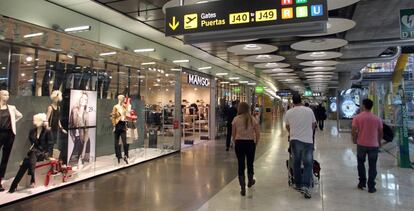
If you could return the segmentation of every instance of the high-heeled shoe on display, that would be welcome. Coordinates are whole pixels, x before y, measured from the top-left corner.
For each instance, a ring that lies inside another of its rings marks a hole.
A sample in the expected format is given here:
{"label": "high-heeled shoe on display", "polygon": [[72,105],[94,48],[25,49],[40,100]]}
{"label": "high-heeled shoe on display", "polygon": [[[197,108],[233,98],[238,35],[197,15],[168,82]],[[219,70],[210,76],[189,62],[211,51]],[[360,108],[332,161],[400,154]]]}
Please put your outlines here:
{"label": "high-heeled shoe on display", "polygon": [[128,161],[128,157],[125,156],[123,159],[127,165],[128,163],[129,165]]}
{"label": "high-heeled shoe on display", "polygon": [[119,165],[120,163],[121,158],[117,158],[118,162]]}

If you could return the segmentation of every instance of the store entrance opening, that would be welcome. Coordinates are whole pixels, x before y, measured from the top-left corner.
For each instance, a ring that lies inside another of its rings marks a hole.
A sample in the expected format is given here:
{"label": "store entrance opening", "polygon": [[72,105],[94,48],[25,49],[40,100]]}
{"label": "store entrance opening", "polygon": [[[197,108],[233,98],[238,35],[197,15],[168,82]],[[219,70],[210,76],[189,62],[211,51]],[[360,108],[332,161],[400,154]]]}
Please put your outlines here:
{"label": "store entrance opening", "polygon": [[209,134],[210,93],[211,91],[210,80],[208,77],[196,76],[192,74],[183,73],[182,78],[182,114],[183,112],[182,121],[182,148],[188,147],[197,144],[204,142],[210,139]]}

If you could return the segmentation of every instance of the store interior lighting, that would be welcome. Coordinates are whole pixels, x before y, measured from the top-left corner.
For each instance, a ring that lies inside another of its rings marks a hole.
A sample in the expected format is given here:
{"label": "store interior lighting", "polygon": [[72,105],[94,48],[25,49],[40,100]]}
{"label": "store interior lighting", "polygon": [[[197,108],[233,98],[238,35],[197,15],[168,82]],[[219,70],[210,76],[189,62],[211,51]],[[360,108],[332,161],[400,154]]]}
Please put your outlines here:
{"label": "store interior lighting", "polygon": [[183,60],[174,60],[173,63],[187,63],[190,61],[185,59]]}
{"label": "store interior lighting", "polygon": [[117,54],[117,52],[107,52],[99,54],[101,56],[109,56]]}
{"label": "store interior lighting", "polygon": [[25,38],[29,38],[36,37],[44,35],[44,33],[42,32],[38,32],[40,33],[35,33],[29,34],[22,36]]}
{"label": "store interior lighting", "polygon": [[228,73],[216,73],[216,76],[224,76],[228,75]]}
{"label": "store interior lighting", "polygon": [[76,27],[72,27],[64,29],[65,32],[70,33],[75,33],[89,31],[91,30],[91,26],[78,26]]}
{"label": "store interior lighting", "polygon": [[154,65],[157,63],[155,62],[147,62],[145,63],[141,63],[142,66],[150,65]]}
{"label": "store interior lighting", "polygon": [[183,70],[180,68],[173,68],[169,69],[172,71],[179,72]]}
{"label": "store interior lighting", "polygon": [[210,66],[205,66],[207,67],[201,67],[197,69],[199,70],[205,70],[212,69],[212,67]]}
{"label": "store interior lighting", "polygon": [[239,80],[241,78],[239,77],[231,77],[228,79],[233,80]]}
{"label": "store interior lighting", "polygon": [[142,49],[135,49],[134,52],[139,53],[149,52],[153,52],[156,50],[153,48],[146,48]]}

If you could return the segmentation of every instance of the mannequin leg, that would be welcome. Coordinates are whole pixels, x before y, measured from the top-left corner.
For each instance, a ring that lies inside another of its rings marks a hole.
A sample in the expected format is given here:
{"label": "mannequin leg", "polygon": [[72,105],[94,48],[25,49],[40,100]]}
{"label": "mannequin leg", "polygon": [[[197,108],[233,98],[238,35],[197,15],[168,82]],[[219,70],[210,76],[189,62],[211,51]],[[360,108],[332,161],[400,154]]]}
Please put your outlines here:
{"label": "mannequin leg", "polygon": [[30,162],[29,158],[25,158],[20,166],[20,167],[10,187],[9,192],[12,193],[16,190],[19,183],[28,169],[29,169],[30,163]]}
{"label": "mannequin leg", "polygon": [[119,131],[115,131],[114,134],[114,140],[115,154],[118,159],[118,163],[121,158],[122,158],[121,149],[119,142],[119,138],[121,137],[121,133]]}
{"label": "mannequin leg", "polygon": [[0,147],[2,147],[2,155],[0,167],[0,178],[4,178],[8,163],[10,156],[11,151],[13,146],[15,136],[14,135],[12,132],[0,132],[0,140],[1,144]]}

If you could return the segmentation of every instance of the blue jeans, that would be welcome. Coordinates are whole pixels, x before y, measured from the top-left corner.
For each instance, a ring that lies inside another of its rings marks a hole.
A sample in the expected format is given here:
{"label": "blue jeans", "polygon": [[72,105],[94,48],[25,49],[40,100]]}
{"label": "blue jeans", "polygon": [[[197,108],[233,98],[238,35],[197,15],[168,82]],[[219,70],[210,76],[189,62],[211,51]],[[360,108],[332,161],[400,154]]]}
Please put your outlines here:
{"label": "blue jeans", "polygon": [[[311,186],[313,166],[313,144],[309,143],[305,143],[298,140],[291,140],[290,144],[293,157],[293,165],[294,181],[297,187],[305,187],[309,188]],[[304,167],[303,172],[301,167],[303,162]]]}
{"label": "blue jeans", "polygon": [[360,184],[364,186],[367,184],[366,170],[365,165],[366,157],[368,157],[368,164],[369,168],[368,173],[368,188],[370,189],[375,188],[376,183],[375,181],[377,174],[377,164],[379,148],[377,147],[367,147],[358,145],[357,149],[358,172]]}

